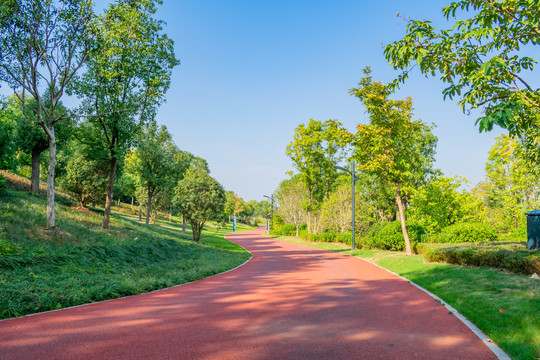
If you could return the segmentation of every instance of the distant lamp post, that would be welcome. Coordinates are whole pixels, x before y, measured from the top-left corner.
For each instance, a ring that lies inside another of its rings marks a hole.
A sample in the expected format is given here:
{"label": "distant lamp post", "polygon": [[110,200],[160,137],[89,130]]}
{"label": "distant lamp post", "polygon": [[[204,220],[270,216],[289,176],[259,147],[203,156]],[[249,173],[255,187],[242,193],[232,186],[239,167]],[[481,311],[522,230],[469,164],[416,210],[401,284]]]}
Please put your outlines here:
{"label": "distant lamp post", "polygon": [[342,167],[338,166],[334,166],[334,168],[344,171],[350,174],[352,178],[352,248],[354,251],[355,247],[355,181],[359,178],[355,175],[354,170],[354,161],[351,160],[351,171]]}
{"label": "distant lamp post", "polygon": [[273,230],[273,226],[274,204],[275,200],[273,194],[270,197],[266,195],[262,195],[265,197],[269,199],[271,203],[271,223],[270,228],[271,232]]}

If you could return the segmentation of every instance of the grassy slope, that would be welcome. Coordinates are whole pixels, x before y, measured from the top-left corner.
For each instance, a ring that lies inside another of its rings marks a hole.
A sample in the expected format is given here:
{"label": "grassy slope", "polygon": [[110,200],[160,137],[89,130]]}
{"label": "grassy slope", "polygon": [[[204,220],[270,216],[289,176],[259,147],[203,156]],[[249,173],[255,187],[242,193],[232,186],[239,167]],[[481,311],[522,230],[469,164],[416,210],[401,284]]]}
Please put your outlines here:
{"label": "grassy slope", "polygon": [[406,256],[402,253],[373,250],[352,250],[344,244],[330,243],[313,243],[290,237],[277,237],[281,239],[329,250],[342,252],[363,258],[401,275],[437,295],[474,323],[491,338],[514,359],[531,359],[540,358],[540,281],[523,276],[487,269],[466,267],[437,263],[424,264],[421,255]]}
{"label": "grassy slope", "polygon": [[[113,214],[110,231],[101,228],[102,217],[100,212],[74,208],[59,196],[56,211],[57,225],[63,232],[51,235],[44,232],[45,216],[45,197],[12,190],[0,199],[0,318],[12,317],[146,292],[204,278],[238,266],[249,258],[250,254],[223,238],[224,234],[232,232],[231,227],[220,229],[210,226],[204,233],[200,244],[192,242],[190,234],[182,235],[176,225],[169,227],[153,225],[148,226]],[[249,229],[240,225],[239,230]]]}

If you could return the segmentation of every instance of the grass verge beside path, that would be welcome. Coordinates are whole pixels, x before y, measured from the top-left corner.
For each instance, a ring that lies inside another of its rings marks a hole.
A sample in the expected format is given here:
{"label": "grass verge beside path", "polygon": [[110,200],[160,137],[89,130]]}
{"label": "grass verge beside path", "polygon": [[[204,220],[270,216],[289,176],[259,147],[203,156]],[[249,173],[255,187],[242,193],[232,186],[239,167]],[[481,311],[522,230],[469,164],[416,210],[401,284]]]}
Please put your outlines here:
{"label": "grass verge beside path", "polygon": [[440,297],[476,325],[514,359],[540,359],[540,280],[535,280],[525,276],[505,273],[495,270],[467,267],[437,263],[424,263],[421,255],[407,256],[403,253],[375,250],[351,250],[349,246],[337,243],[314,243],[291,237],[279,236],[278,239],[328,250],[340,252],[362,258],[379,265],[404,277]]}
{"label": "grass verge beside path", "polygon": [[[68,203],[57,202],[56,209],[57,226],[63,231],[49,235],[43,229],[45,222],[45,196],[10,190],[0,201],[0,318],[7,318],[143,293],[201,279],[231,269],[245,262],[251,256],[248,252],[224,239],[222,235],[232,232],[231,226],[220,228],[211,225],[204,231],[200,243],[192,242],[190,233],[182,235],[177,224],[148,225],[114,214],[111,219],[111,230],[102,230],[102,212],[71,207]],[[239,230],[253,229],[240,225]]]}

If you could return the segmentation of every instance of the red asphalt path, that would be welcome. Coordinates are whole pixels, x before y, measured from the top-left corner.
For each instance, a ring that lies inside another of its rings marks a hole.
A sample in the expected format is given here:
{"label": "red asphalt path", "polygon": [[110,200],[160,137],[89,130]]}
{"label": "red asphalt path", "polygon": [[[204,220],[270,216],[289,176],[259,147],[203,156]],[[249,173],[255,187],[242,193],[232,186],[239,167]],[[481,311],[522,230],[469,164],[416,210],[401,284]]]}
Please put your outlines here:
{"label": "red asphalt path", "polygon": [[403,279],[358,258],[267,238],[262,235],[262,229],[253,231],[227,235],[228,239],[244,247],[253,254],[253,259],[238,269],[196,282],[146,294],[20,318],[0,321],[0,359],[232,359],[485,359],[497,358],[474,333],[438,302]]}

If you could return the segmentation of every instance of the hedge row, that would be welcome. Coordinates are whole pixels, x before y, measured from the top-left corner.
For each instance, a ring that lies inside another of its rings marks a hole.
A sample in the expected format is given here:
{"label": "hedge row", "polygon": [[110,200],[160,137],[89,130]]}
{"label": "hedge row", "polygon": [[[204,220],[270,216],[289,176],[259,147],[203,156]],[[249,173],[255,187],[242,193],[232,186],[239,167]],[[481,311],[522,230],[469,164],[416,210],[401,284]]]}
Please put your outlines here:
{"label": "hedge row", "polygon": [[482,266],[497,268],[511,272],[516,273],[529,275],[535,273],[540,274],[540,251],[533,251],[511,248],[492,243],[483,243],[473,244],[469,243],[453,244],[444,244],[422,243],[417,245],[416,249],[423,257],[425,261],[432,262],[444,262],[452,264],[483,267]]}

